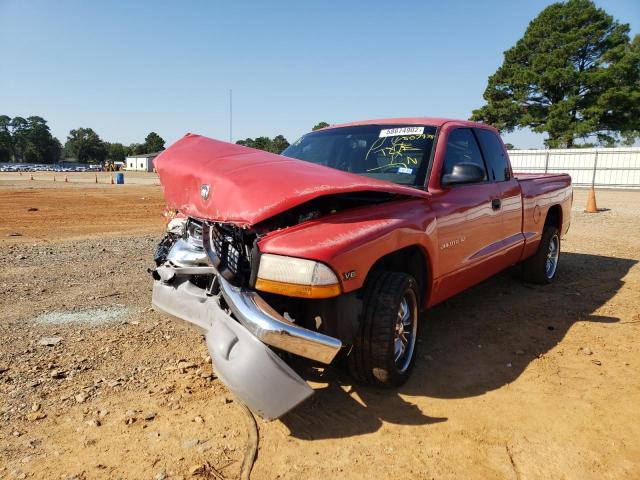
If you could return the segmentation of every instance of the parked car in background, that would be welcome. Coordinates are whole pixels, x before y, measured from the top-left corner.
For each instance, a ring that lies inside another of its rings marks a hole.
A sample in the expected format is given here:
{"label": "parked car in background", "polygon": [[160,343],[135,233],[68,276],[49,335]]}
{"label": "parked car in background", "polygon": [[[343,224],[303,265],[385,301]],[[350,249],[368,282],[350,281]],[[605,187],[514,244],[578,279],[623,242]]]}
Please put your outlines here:
{"label": "parked car in background", "polygon": [[68,172],[80,172],[95,171],[93,172],[103,171],[103,167],[98,164],[86,165],[88,164],[80,164],[76,165],[68,163],[64,164],[38,164],[6,163],[1,165],[0,166],[0,171],[5,172],[42,172],[46,171],[67,173]]}

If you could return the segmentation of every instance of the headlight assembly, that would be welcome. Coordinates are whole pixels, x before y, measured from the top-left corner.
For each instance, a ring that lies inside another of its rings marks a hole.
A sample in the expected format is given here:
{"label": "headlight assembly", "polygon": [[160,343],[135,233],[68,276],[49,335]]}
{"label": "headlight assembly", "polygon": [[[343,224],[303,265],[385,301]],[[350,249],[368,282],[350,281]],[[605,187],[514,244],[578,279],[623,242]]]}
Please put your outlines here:
{"label": "headlight assembly", "polygon": [[256,290],[274,293],[288,296],[308,298],[324,298],[335,297],[341,293],[341,288],[337,276],[327,265],[315,261],[286,256],[270,254],[263,254],[260,258],[260,262],[255,286]]}

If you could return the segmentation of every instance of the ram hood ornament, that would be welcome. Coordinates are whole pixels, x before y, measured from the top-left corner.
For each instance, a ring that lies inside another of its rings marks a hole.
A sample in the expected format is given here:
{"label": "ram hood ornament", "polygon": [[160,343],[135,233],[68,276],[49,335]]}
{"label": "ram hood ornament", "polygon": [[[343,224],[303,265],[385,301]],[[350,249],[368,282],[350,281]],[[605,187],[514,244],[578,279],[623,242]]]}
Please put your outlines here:
{"label": "ram hood ornament", "polygon": [[208,184],[202,184],[200,188],[200,195],[203,200],[207,200],[209,196],[210,190],[210,188]]}

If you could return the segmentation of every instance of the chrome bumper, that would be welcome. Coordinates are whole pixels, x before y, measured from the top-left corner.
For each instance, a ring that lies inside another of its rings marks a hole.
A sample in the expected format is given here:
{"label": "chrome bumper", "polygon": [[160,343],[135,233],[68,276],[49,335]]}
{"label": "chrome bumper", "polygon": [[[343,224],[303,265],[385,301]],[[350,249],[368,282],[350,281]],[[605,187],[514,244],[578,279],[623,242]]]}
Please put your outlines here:
{"label": "chrome bumper", "polygon": [[[340,340],[299,326],[287,320],[274,310],[255,292],[235,287],[218,275],[221,294],[236,320],[258,339],[268,345],[303,357],[327,364],[331,363],[343,344]],[[153,305],[159,309],[193,324],[205,333],[211,326],[207,310],[214,307],[220,309],[218,296],[208,296],[204,290],[187,281],[184,276],[197,274],[197,267],[183,267],[173,268],[165,265],[156,269],[161,279],[155,281],[152,300]],[[210,267],[202,267],[202,274],[210,273]]]}
{"label": "chrome bumper", "polygon": [[[155,270],[162,281],[171,282],[175,277],[203,274],[216,274],[222,296],[236,319],[263,343],[288,352],[326,364],[331,362],[342,346],[341,341],[337,339],[299,326],[287,320],[267,304],[257,292],[232,285],[207,261],[207,255],[204,250],[196,247],[183,240],[178,240],[169,253],[166,263]],[[176,289],[175,303],[169,306],[172,315],[194,323],[206,330],[207,325],[202,320],[204,313],[193,315],[193,307],[204,306],[206,293],[202,290],[193,285],[184,288],[181,297]],[[202,293],[193,293],[200,289]]]}
{"label": "chrome bumper", "polygon": [[230,284],[222,276],[218,276],[222,295],[234,315],[242,325],[261,341],[266,344],[279,349],[326,364],[330,364],[342,346],[341,341],[337,339],[296,325],[288,321],[273,309],[255,292],[241,289]]}
{"label": "chrome bumper", "polygon": [[[287,320],[272,308],[256,292],[231,285],[211,264],[204,266],[200,260],[202,251],[186,242],[178,241],[170,252],[166,263],[155,270],[152,303],[155,308],[186,321],[201,330],[205,335],[215,371],[222,381],[243,401],[253,410],[266,418],[277,418],[293,408],[313,393],[312,389],[276,354],[266,345],[326,364],[330,363],[341,348],[340,340],[299,326]],[[220,288],[219,293],[211,295],[189,281],[189,275],[215,274]]]}

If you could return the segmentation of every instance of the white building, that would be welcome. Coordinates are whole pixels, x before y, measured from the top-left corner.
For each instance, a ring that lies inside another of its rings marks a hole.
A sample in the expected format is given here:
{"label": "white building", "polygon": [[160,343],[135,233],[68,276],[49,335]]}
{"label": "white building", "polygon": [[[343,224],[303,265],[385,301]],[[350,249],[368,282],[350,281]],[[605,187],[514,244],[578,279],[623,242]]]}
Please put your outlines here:
{"label": "white building", "polygon": [[152,172],[154,168],[153,161],[157,155],[158,156],[160,152],[151,153],[138,155],[128,156],[126,159],[126,171],[139,171]]}

